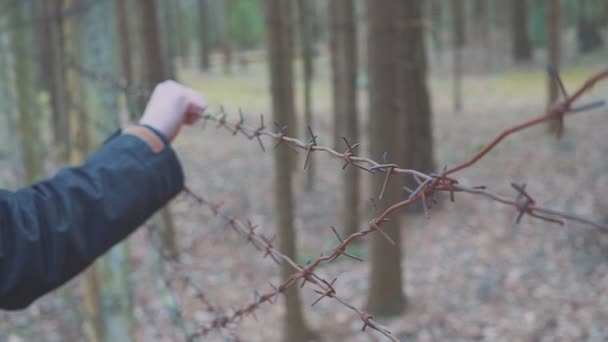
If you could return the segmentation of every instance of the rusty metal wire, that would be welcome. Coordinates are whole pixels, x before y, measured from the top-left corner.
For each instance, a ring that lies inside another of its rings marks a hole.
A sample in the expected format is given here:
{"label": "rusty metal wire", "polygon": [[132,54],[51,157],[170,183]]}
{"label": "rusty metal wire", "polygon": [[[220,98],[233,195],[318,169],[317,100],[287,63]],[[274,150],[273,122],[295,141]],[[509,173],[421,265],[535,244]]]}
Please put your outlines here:
{"label": "rusty metal wire", "polygon": [[183,190],[201,205],[208,208],[214,215],[223,219],[234,231],[243,236],[247,237],[247,241],[259,251],[264,253],[264,257],[269,257],[278,264],[285,262],[296,271],[281,284],[277,286],[270,284],[271,290],[261,294],[257,294],[254,301],[227,315],[219,316],[206,326],[199,327],[196,332],[189,336],[188,340],[192,340],[206,335],[215,329],[224,328],[248,315],[254,315],[255,310],[266,302],[274,303],[279,295],[300,282],[300,287],[310,284],[316,286],[315,292],[321,296],[312,304],[313,306],[325,298],[332,299],[355,312],[363,323],[362,330],[365,331],[368,327],[378,332],[393,341],[400,341],[388,329],[376,322],[370,314],[349,303],[338,295],[335,286],[336,279],[329,281],[323,278],[314,272],[321,262],[332,262],[342,255],[350,256],[344,249],[351,241],[371,233],[371,231],[354,234],[344,241],[332,228],[340,243],[329,256],[322,256],[304,265],[300,265],[287,256],[276,249],[273,244],[274,238],[269,238],[255,231],[257,227],[249,221],[245,222],[229,215],[221,210],[221,204],[211,202],[187,189]]}
{"label": "rusty metal wire", "polygon": [[214,121],[218,127],[224,127],[234,135],[241,133],[249,139],[256,139],[264,152],[265,148],[260,137],[265,136],[276,140],[276,146],[283,144],[295,151],[300,150],[306,152],[307,157],[314,152],[321,151],[326,153],[330,156],[344,161],[344,168],[350,165],[370,173],[382,173],[386,174],[383,188],[378,197],[382,197],[391,177],[400,174],[412,177],[419,184],[415,190],[407,189],[410,193],[408,198],[390,207],[370,222],[370,228],[377,230],[374,226],[386,219],[391,213],[408,206],[417,201],[421,201],[428,217],[429,201],[437,191],[450,193],[450,197],[453,202],[455,192],[463,192],[483,196],[501,203],[515,207],[521,215],[525,214],[546,221],[563,225],[565,220],[577,222],[594,227],[608,234],[608,224],[584,217],[537,205],[530,195],[517,186],[512,187],[517,191],[517,195],[525,194],[526,204],[522,206],[520,201],[509,199],[497,194],[491,193],[483,187],[470,188],[463,185],[456,179],[449,176],[474,165],[508,136],[536,125],[553,121],[563,121],[565,116],[589,110],[604,104],[602,100],[574,107],[573,103],[598,82],[608,77],[608,68],[592,76],[574,93],[551,107],[545,114],[509,128],[501,132],[478,152],[469,159],[451,168],[444,168],[443,172],[427,174],[416,170],[403,168],[395,164],[379,163],[369,158],[357,156],[354,151],[358,144],[351,145],[349,141],[344,138],[346,148],[344,152],[337,151],[329,147],[318,145],[316,139],[305,142],[285,135],[281,129],[275,132],[269,130],[265,127],[263,115],[260,119],[260,127],[254,128],[244,125],[243,116],[240,112],[240,120],[236,123],[227,122],[227,115],[223,109],[217,114],[200,114],[205,128],[208,121]]}
{"label": "rusty metal wire", "polygon": [[[608,77],[608,69],[590,77],[571,97],[563,90],[564,100],[553,106],[543,115],[502,131],[480,151],[469,159],[453,167],[436,174],[426,174],[415,170],[402,168],[395,164],[379,163],[369,158],[360,157],[354,153],[359,144],[352,144],[344,137],[345,151],[341,152],[317,144],[314,132],[309,133],[314,138],[306,142],[286,136],[279,124],[276,133],[267,129],[262,115],[258,127],[252,128],[245,125],[243,113],[239,110],[239,121],[235,123],[228,122],[226,112],[222,109],[219,114],[202,114],[203,128],[210,121],[215,122],[217,128],[224,127],[233,135],[242,134],[251,140],[255,139],[264,152],[266,149],[261,137],[269,137],[276,141],[276,146],[283,144],[295,150],[303,150],[306,154],[305,168],[312,153],[322,151],[344,162],[343,169],[350,165],[370,173],[385,173],[385,179],[383,187],[379,196],[381,197],[393,176],[402,175],[413,177],[419,186],[415,189],[407,189],[410,193],[406,199],[389,207],[371,220],[362,230],[343,239],[332,226],[339,243],[330,254],[318,258],[306,265],[300,265],[278,251],[273,246],[273,239],[257,233],[253,224],[241,221],[222,212],[219,204],[210,202],[186,188],[186,192],[200,204],[210,209],[213,214],[222,218],[238,233],[244,235],[253,246],[278,263],[286,262],[296,271],[279,286],[270,285],[271,290],[256,296],[254,301],[229,314],[219,315],[210,323],[200,327],[189,336],[190,340],[206,335],[212,331],[230,326],[246,316],[251,315],[265,302],[273,303],[278,295],[302,280],[302,286],[309,283],[315,286],[315,291],[321,296],[313,304],[324,298],[330,298],[355,312],[363,323],[363,330],[369,327],[393,341],[399,341],[391,332],[377,323],[369,314],[349,303],[337,295],[335,287],[336,279],[329,281],[318,276],[314,271],[322,263],[331,263],[341,256],[361,260],[345,251],[346,247],[355,240],[377,231],[392,244],[396,244],[381,228],[382,223],[386,221],[391,214],[418,201],[422,202],[425,214],[429,215],[429,205],[434,193],[438,191],[450,193],[450,198],[454,200],[454,193],[467,193],[486,197],[492,200],[515,207],[518,211],[517,223],[525,215],[562,225],[566,219],[595,227],[603,232],[608,234],[608,225],[580,216],[538,206],[523,184],[511,184],[517,193],[514,199],[489,192],[485,187],[468,187],[461,184],[451,175],[474,165],[498,144],[510,135],[535,125],[552,121],[563,122],[564,116],[589,110],[603,104],[603,102],[596,102],[573,107],[573,103],[597,82]],[[135,87],[131,87],[106,75],[99,75],[76,65],[72,65],[82,76],[101,82],[105,82],[122,91],[126,91],[138,96],[147,96],[147,91]],[[184,279],[190,287],[194,285],[189,277]],[[205,298],[199,290],[197,296]]]}
{"label": "rusty metal wire", "polygon": [[[345,150],[341,152],[318,144],[314,138],[306,142],[284,135],[281,125],[277,124],[277,131],[271,131],[265,126],[264,117],[260,116],[259,127],[246,126],[243,113],[239,110],[239,120],[234,123],[228,122],[226,112],[222,109],[217,114],[201,114],[203,128],[210,122],[214,122],[217,128],[224,128],[234,136],[241,134],[251,140],[256,140],[262,150],[267,151],[262,137],[269,137],[279,145],[284,145],[295,151],[301,150],[306,153],[305,168],[312,153],[320,151],[344,162],[343,169],[349,166],[357,168],[372,174],[380,173],[385,175],[384,185],[379,195],[381,197],[393,178],[400,175],[414,178],[418,187],[414,189],[405,189],[410,193],[405,199],[389,207],[372,218],[360,231],[345,238],[340,237],[335,229],[331,228],[338,241],[337,245],[328,255],[322,255],[305,265],[300,265],[274,248],[273,239],[258,233],[255,225],[248,221],[243,221],[229,215],[220,209],[222,205],[209,201],[186,187],[185,192],[198,203],[207,208],[216,216],[221,218],[238,233],[246,237],[253,246],[277,263],[285,262],[294,269],[294,273],[278,286],[270,284],[271,290],[255,295],[255,300],[228,314],[219,314],[211,323],[199,327],[189,336],[190,340],[205,336],[215,330],[229,327],[245,317],[251,315],[264,303],[274,303],[278,295],[285,292],[289,288],[301,282],[300,287],[309,284],[321,296],[312,305],[325,298],[330,298],[355,312],[363,323],[363,331],[367,328],[377,331],[392,341],[399,341],[390,331],[376,322],[371,315],[349,303],[338,295],[335,286],[336,278],[330,281],[319,276],[314,270],[322,263],[331,263],[341,256],[361,260],[345,251],[346,247],[354,241],[375,232],[380,233],[391,245],[396,243],[380,228],[390,215],[416,202],[421,202],[427,217],[435,192],[448,192],[453,202],[456,193],[466,193],[484,197],[513,207],[518,210],[517,223],[526,215],[561,225],[567,220],[594,227],[604,233],[608,233],[608,224],[593,220],[589,218],[539,206],[523,184],[511,184],[516,193],[514,197],[507,197],[490,192],[484,186],[470,187],[462,184],[452,175],[474,165],[506,138],[515,133],[536,125],[553,121],[560,122],[563,130],[564,117],[604,105],[603,101],[573,106],[593,85],[608,77],[608,68],[592,76],[576,91],[569,96],[563,87],[563,100],[550,107],[545,114],[504,130],[476,154],[467,160],[450,168],[445,167],[441,172],[428,174],[386,162],[380,163],[372,159],[356,155],[355,151],[359,145],[353,144],[344,138]],[[147,96],[149,91],[130,86],[122,82],[75,65],[70,65],[82,75],[92,80],[107,83],[118,90],[125,91],[137,96]],[[196,286],[190,278],[181,278],[190,286]],[[560,82],[559,75],[555,74],[555,78]],[[198,296],[205,298],[200,290]],[[317,136],[310,130],[311,137]]]}

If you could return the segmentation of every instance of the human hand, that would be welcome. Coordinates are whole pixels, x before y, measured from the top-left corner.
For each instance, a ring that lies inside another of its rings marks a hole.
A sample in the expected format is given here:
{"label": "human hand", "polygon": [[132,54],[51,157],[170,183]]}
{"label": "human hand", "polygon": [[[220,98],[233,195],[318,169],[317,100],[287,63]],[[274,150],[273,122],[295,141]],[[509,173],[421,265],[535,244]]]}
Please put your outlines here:
{"label": "human hand", "polygon": [[176,137],[182,125],[185,124],[189,125],[194,123],[200,118],[200,114],[207,108],[207,104],[201,95],[192,89],[173,81],[164,81],[156,86],[150,98],[143,115],[139,123],[150,126],[160,132],[170,141]]}

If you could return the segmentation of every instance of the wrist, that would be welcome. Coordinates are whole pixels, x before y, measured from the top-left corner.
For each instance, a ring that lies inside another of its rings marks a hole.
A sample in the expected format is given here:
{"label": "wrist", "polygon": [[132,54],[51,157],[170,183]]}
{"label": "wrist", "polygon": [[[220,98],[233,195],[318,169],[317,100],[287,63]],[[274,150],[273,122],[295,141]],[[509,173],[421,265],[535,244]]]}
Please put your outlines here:
{"label": "wrist", "polygon": [[139,122],[141,123],[136,124],[136,126],[142,127],[147,129],[157,136],[164,144],[165,146],[169,146],[171,143],[167,135],[151,125],[145,123]]}
{"label": "wrist", "polygon": [[155,129],[149,126],[140,124],[137,124],[126,127],[122,130],[122,135],[132,135],[138,138],[147,144],[152,151],[157,154],[169,147],[169,144],[166,138],[159,132]]}

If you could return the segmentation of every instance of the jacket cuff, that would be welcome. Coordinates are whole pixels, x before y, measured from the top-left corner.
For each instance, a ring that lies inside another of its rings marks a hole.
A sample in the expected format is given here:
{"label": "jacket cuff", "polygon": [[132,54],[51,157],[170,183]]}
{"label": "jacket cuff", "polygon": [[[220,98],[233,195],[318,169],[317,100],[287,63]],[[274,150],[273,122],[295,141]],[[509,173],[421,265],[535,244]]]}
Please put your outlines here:
{"label": "jacket cuff", "polygon": [[161,138],[147,128],[140,126],[130,126],[122,130],[122,134],[114,137],[106,143],[106,147],[122,149],[127,149],[130,154],[142,163],[146,165],[152,177],[157,179],[154,183],[158,185],[157,192],[159,196],[158,200],[162,202],[166,202],[183,190],[185,180],[182,167],[176,153],[166,140]]}
{"label": "jacket cuff", "polygon": [[155,132],[155,130],[145,126],[133,125],[135,126],[129,126],[123,129],[122,132],[123,135],[133,135],[139,138],[147,144],[151,150],[155,153],[161,153],[164,149],[169,147],[169,145],[166,141],[162,139],[160,135]]}

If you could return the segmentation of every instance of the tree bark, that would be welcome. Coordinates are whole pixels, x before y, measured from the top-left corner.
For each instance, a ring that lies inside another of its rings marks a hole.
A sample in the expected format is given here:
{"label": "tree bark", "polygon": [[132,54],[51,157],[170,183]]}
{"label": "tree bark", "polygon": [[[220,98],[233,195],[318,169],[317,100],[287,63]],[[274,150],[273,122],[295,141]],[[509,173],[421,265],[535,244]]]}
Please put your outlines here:
{"label": "tree bark", "polygon": [[[169,63],[164,58],[160,38],[160,28],[158,16],[158,5],[157,0],[137,0],[138,7],[142,15],[143,25],[142,36],[144,51],[142,63],[144,64],[144,80],[145,86],[150,92],[158,84],[167,79],[165,63]],[[173,219],[169,205],[168,205],[160,211],[160,215],[164,248],[166,248],[170,255],[176,256],[180,254],[177,244],[177,239],[175,235]]]}
{"label": "tree bark", "polygon": [[[547,0],[546,8],[547,12],[546,16],[547,20],[548,46],[547,44],[547,64],[557,70],[560,66],[560,15],[559,0]],[[556,102],[559,96],[559,90],[557,82],[549,75],[548,84],[548,102],[550,105]]]}
{"label": "tree bark", "polygon": [[443,53],[443,39],[442,35],[443,29],[443,24],[442,9],[443,5],[441,0],[431,0],[427,2],[429,15],[432,25],[433,30],[431,31],[433,51],[437,58],[437,62],[441,62]]}
{"label": "tree bark", "polygon": [[[312,89],[313,67],[313,50],[310,0],[298,0],[299,27],[301,48],[303,63],[303,67],[302,72],[303,76],[304,100],[304,119],[307,126],[314,130],[314,126],[312,108]],[[315,168],[314,155],[311,155],[306,174],[305,191],[312,191],[314,187]]]}
{"label": "tree bark", "polygon": [[463,0],[453,0],[452,4],[453,6],[453,37],[452,41],[453,45],[453,108],[455,112],[460,112],[462,109],[462,88],[463,76],[462,53],[465,43],[465,30]]}
{"label": "tree bark", "polygon": [[[402,84],[401,76],[398,71],[400,63],[405,63],[396,47],[402,44],[400,32],[405,26],[422,24],[403,21],[406,5],[410,5],[411,0],[367,0],[368,29],[369,107],[372,114],[369,125],[370,143],[370,155],[375,159],[387,154],[391,163],[401,164],[403,152],[398,148],[401,144],[398,124],[402,106],[400,98],[404,95],[400,92]],[[379,232],[371,236],[371,259],[370,286],[368,294],[367,307],[372,314],[381,315],[394,315],[399,313],[405,308],[406,302],[403,290],[401,262],[401,240],[399,216],[382,224],[382,228],[397,244],[392,247]],[[402,194],[399,185],[395,185],[393,179],[393,184],[389,184],[382,199],[375,201],[377,212],[383,211],[389,205],[398,201]],[[379,194],[384,182],[384,176],[372,177],[371,186],[372,194]]]}
{"label": "tree bark", "polygon": [[232,73],[233,59],[233,48],[231,39],[230,35],[229,24],[230,18],[231,0],[223,0],[220,7],[221,13],[222,21],[220,21],[221,25],[220,34],[220,40],[221,48],[223,55],[223,62],[224,74],[228,75]]}
{"label": "tree bark", "polygon": [[[401,122],[401,127],[403,165],[427,173],[435,171],[433,152],[432,115],[428,88],[426,80],[427,76],[427,65],[424,41],[424,33],[423,18],[420,0],[406,0],[402,5],[403,9],[402,22],[419,24],[402,25],[399,41],[403,43],[397,49],[399,55],[398,60],[407,62],[398,63],[396,71],[399,76],[400,86],[398,90],[400,94],[398,111]],[[420,213],[424,210],[422,203],[417,203],[408,208],[410,212]],[[413,179],[409,179],[404,183],[411,189],[417,187],[417,183]]]}
{"label": "tree bark", "polygon": [[175,3],[179,2],[179,0],[175,0],[174,2],[163,1],[159,2],[159,14],[160,18],[159,23],[161,51],[164,53],[165,78],[175,80],[177,77],[175,64],[177,55],[179,54],[179,23],[175,9]]}
{"label": "tree bark", "polygon": [[[84,100],[83,87],[80,76],[74,68],[65,68],[66,76],[67,91],[69,95],[67,113],[69,125],[70,146],[69,153],[69,164],[76,165],[82,163],[92,146],[91,141],[88,116],[83,112]],[[102,341],[104,337],[104,325],[102,312],[100,304],[100,294],[98,268],[98,263],[94,265],[86,271],[83,283],[83,303],[86,314],[86,320],[83,328],[88,340],[93,341]],[[79,31],[72,17],[62,21],[63,29],[63,48],[69,63],[80,63],[81,53],[78,36]],[[63,8],[71,8],[74,4],[73,0],[63,0]]]}
{"label": "tree bark", "polygon": [[46,76],[42,77],[47,81],[45,85],[50,97],[53,144],[58,147],[59,159],[65,161],[68,157],[70,146],[69,133],[69,124],[67,118],[67,101],[68,97],[65,77],[66,73],[65,58],[63,51],[63,32],[62,27],[63,23],[61,0],[41,0],[42,10],[46,16],[53,16],[53,19],[41,21],[41,37],[44,42],[44,54],[46,62],[41,71]]}
{"label": "tree bark", "polygon": [[[547,28],[548,39],[547,42],[547,65],[553,68],[557,71],[560,67],[560,9],[559,0],[547,0],[546,8]],[[549,107],[558,101],[560,92],[559,85],[556,79],[550,74],[547,81],[548,87],[548,97],[547,101]],[[560,122],[554,121],[549,123],[548,128],[549,132],[558,134],[558,136],[562,134],[563,127]]]}
{"label": "tree bark", "polygon": [[[16,141],[17,137],[13,119],[15,107],[13,93],[13,84],[10,70],[13,69],[13,62],[10,56],[12,53],[10,46],[10,37],[7,35],[0,35],[0,111],[2,118],[2,122],[0,123],[2,138],[6,141]],[[13,145],[0,146],[0,152],[7,153],[9,158],[13,159],[15,156]],[[7,18],[0,18],[0,25],[7,25]],[[1,0],[0,5],[6,5]]]}
{"label": "tree bark", "polygon": [[592,16],[591,11],[596,10],[596,8],[589,8],[589,0],[579,0],[579,13],[577,27],[578,49],[580,53],[587,53],[595,50],[602,46],[603,42],[600,29],[601,27],[601,15],[596,14]]}
{"label": "tree bark", "polygon": [[527,61],[532,59],[532,48],[529,36],[528,27],[528,15],[527,0],[514,0],[511,5],[512,37],[512,51],[513,57],[516,62]]}
{"label": "tree bark", "polygon": [[199,47],[200,57],[200,65],[201,69],[206,71],[210,69],[211,64],[210,63],[211,41],[210,36],[208,18],[209,20],[209,7],[208,0],[198,0],[199,19],[198,23],[200,48]]}
{"label": "tree bark", "polygon": [[182,0],[175,1],[176,23],[176,35],[178,36],[179,44],[179,55],[181,59],[182,64],[187,66],[188,64],[190,52],[190,41],[188,32],[187,28],[189,23],[184,19],[188,18],[187,14],[184,12],[183,7]]}
{"label": "tree bark", "polygon": [[134,77],[132,49],[131,44],[131,38],[129,22],[127,17],[128,11],[127,0],[116,0],[115,5],[117,25],[118,41],[120,54],[119,58],[121,67],[120,72],[125,85],[124,97],[129,115],[129,119],[134,120],[139,116],[136,99],[129,93],[128,89],[133,86],[133,77]]}
{"label": "tree bark", "polygon": [[[292,37],[291,6],[290,1],[278,0],[265,0],[265,22],[267,30],[268,57],[271,85],[273,118],[275,122],[288,125],[285,134],[291,135],[295,134],[295,127],[290,124],[294,121],[295,113],[293,82],[293,67],[292,63],[293,55]],[[277,148],[274,153],[274,178],[275,212],[281,252],[293,259],[297,258],[296,245],[296,232],[293,225],[294,215],[292,184],[292,153],[290,149],[283,145]],[[311,337],[311,333],[306,324],[297,287],[292,287],[287,291],[286,302],[286,314],[283,341],[306,341]],[[284,262],[281,267],[283,280],[289,277],[293,272],[292,268]]]}
{"label": "tree bark", "polygon": [[[39,136],[36,131],[36,126],[34,122],[35,98],[32,81],[33,81],[32,62],[29,56],[28,38],[25,29],[18,28],[13,31],[12,40],[12,47],[14,55],[15,85],[17,97],[17,108],[19,112],[17,126],[19,131],[20,137],[21,156],[24,176],[23,181],[29,184],[33,182],[42,175],[42,166],[40,156],[37,151],[35,138]],[[12,18],[11,25],[17,25],[24,20],[24,8],[17,8]]]}
{"label": "tree bark", "polygon": [[[359,141],[359,129],[357,85],[358,64],[357,29],[355,22],[355,3],[350,0],[334,0],[329,3],[331,63],[332,67],[333,97],[334,125],[334,148],[345,150],[347,147],[340,137],[346,137],[352,146]],[[347,167],[343,180],[342,217],[342,222],[345,234],[349,235],[359,230],[359,171],[353,167]]]}

